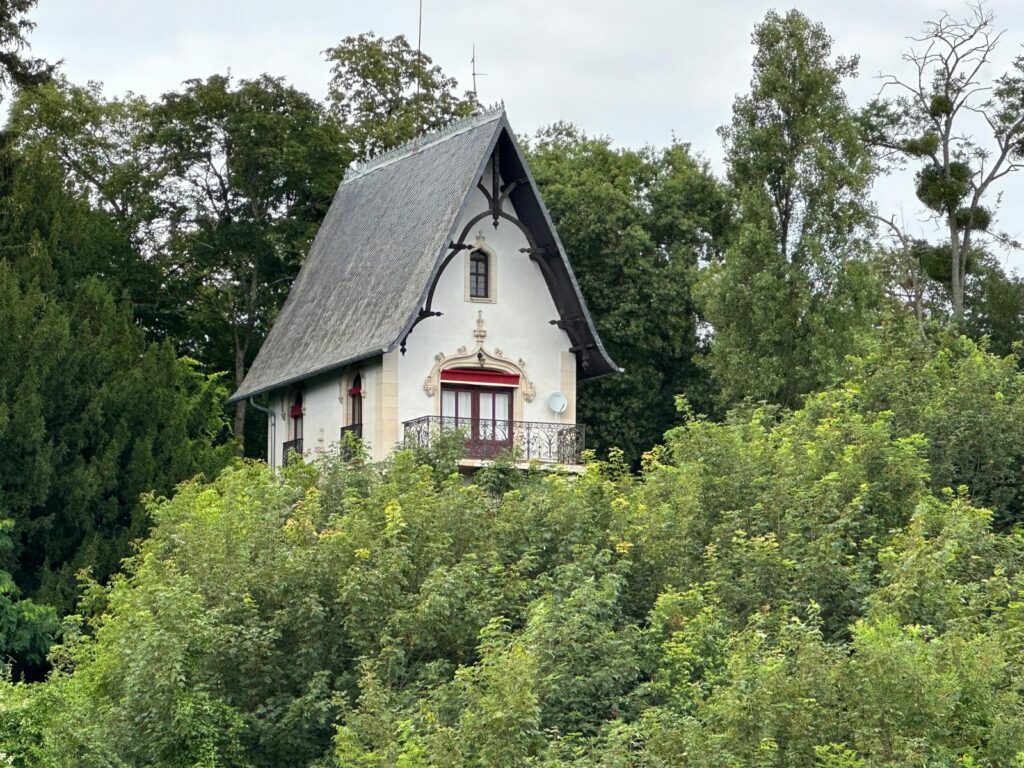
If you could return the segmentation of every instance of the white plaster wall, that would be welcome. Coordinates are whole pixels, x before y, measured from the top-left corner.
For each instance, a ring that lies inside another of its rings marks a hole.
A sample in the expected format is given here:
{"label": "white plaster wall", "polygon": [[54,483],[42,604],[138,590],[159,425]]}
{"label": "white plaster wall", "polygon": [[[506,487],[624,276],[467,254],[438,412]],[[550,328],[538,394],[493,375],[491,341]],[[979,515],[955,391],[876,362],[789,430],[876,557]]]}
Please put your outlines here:
{"label": "white plaster wall", "polygon": [[[390,451],[390,445],[378,450],[372,443],[377,386],[376,382],[381,370],[380,358],[376,357],[302,382],[304,415],[303,422],[303,448],[306,459],[314,459],[325,452],[336,448],[340,438],[340,428],[350,423],[348,392],[357,371],[362,377],[364,439],[376,456],[382,450],[381,457]],[[288,414],[296,392],[294,388],[276,391],[271,398],[271,407],[275,408],[276,435],[268,437],[268,454],[273,450],[274,466],[281,467],[283,462],[283,443],[293,439],[291,418]]]}
{"label": "white plaster wall", "polygon": [[[432,308],[445,314],[420,322],[408,338],[406,354],[399,359],[399,419],[403,422],[423,416],[439,414],[439,392],[429,397],[422,386],[436,363],[436,354],[454,355],[460,346],[473,351],[477,343],[474,337],[478,312],[482,314],[487,335],[482,345],[488,353],[500,348],[503,357],[515,362],[521,359],[526,362],[525,371],[537,391],[533,401],[524,403],[523,412],[514,414],[515,420],[572,423],[575,407],[558,416],[547,405],[548,396],[557,391],[565,391],[567,397],[574,397],[575,385],[567,386],[562,377],[561,355],[571,347],[567,334],[549,322],[559,317],[539,266],[519,249],[528,246],[525,236],[512,222],[501,220],[495,229],[489,216],[477,223],[465,240],[469,244],[481,243],[490,249],[495,278],[493,283],[495,302],[467,301],[465,284],[467,251],[457,253],[439,278]],[[472,217],[487,209],[486,197],[475,188],[468,205],[455,231],[457,237]],[[511,202],[506,200],[505,212],[515,215]],[[491,170],[485,170],[482,178],[489,184]]]}

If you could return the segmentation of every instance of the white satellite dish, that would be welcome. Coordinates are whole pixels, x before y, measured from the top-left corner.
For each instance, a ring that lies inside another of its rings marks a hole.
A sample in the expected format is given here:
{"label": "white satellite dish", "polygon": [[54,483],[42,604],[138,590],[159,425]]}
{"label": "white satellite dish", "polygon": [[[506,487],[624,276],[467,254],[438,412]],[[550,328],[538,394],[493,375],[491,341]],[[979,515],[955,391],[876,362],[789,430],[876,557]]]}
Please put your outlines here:
{"label": "white satellite dish", "polygon": [[559,414],[564,413],[568,406],[568,401],[564,394],[560,392],[555,392],[550,395],[547,402],[549,407],[554,413]]}

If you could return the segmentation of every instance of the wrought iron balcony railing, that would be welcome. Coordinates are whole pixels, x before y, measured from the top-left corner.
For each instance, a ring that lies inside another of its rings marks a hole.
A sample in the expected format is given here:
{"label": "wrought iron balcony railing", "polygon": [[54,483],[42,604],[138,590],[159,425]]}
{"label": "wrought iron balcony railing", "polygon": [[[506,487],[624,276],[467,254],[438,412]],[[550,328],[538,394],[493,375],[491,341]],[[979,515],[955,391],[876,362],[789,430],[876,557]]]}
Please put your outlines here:
{"label": "wrought iron balcony railing", "polygon": [[363,423],[358,423],[341,427],[340,431],[339,450],[341,458],[346,461],[352,460],[359,451],[353,450],[353,444],[349,441],[348,436],[351,435],[361,440],[363,436]]}
{"label": "wrought iron balcony railing", "polygon": [[362,438],[363,434],[363,423],[358,423],[341,427],[340,432],[340,438],[343,443],[347,434],[353,434],[355,437]]}
{"label": "wrought iron balcony railing", "polygon": [[427,448],[443,433],[460,432],[465,438],[465,459],[492,459],[502,453],[511,451],[518,460],[566,464],[578,464],[584,447],[585,426],[554,423],[426,416],[403,423],[406,444]]}
{"label": "wrought iron balcony railing", "polygon": [[299,438],[294,440],[284,442],[282,454],[283,456],[283,466],[287,466],[289,454],[293,451],[301,455],[303,452],[303,438]]}

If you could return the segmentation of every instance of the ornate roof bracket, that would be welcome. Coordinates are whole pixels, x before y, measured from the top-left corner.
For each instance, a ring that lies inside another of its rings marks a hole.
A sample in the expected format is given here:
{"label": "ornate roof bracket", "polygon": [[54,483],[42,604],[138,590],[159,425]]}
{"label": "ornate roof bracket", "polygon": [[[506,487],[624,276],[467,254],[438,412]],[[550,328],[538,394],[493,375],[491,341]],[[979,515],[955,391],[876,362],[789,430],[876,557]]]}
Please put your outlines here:
{"label": "ornate roof bracket", "polygon": [[527,254],[536,261],[538,257],[545,258],[558,255],[557,250],[550,246],[544,246],[542,247],[531,247],[519,249],[519,252]]}
{"label": "ornate roof bracket", "polygon": [[433,311],[426,309],[421,309],[409,331],[403,338],[400,344],[400,351],[403,356],[406,352],[406,342],[413,329],[423,320],[429,317],[435,317],[442,316],[444,312],[438,311]]}
{"label": "ornate roof bracket", "polygon": [[501,195],[498,208],[503,208],[503,203],[508,199],[511,193],[521,185],[528,183],[528,179],[525,177],[520,177],[504,185],[501,190]]}
{"label": "ornate roof bracket", "polygon": [[491,166],[492,174],[490,199],[491,207],[491,213],[493,221],[493,227],[496,229],[499,223],[499,218],[502,213],[501,207],[502,199],[500,185],[500,173],[499,169],[500,155],[500,144],[495,144],[491,160]]}
{"label": "ornate roof bracket", "polygon": [[490,191],[482,182],[477,182],[477,189],[484,194],[487,201],[487,207],[490,211],[493,207],[493,202],[492,197]]}
{"label": "ornate roof bracket", "polygon": [[[549,260],[560,256],[558,249],[550,244],[539,246],[532,231],[517,217],[504,211],[502,207],[504,202],[515,189],[529,181],[524,175],[502,186],[500,180],[499,165],[500,159],[498,146],[494,147],[491,164],[491,189],[478,180],[477,187],[487,198],[488,209],[471,218],[464,227],[457,240],[449,242],[449,252],[442,261],[430,285],[425,303],[412,325],[401,341],[400,348],[404,355],[408,337],[421,320],[442,314],[432,310],[433,298],[441,276],[457,253],[475,247],[464,242],[478,223],[491,216],[495,228],[505,219],[521,231],[529,246],[519,249],[538,265],[550,290],[559,284],[559,279]],[[589,367],[591,355],[596,346],[581,344],[586,335],[580,332],[581,323],[586,330],[586,320],[580,315],[569,319],[563,319],[555,323],[567,334],[572,345],[571,351],[579,355],[581,367],[585,370]]]}
{"label": "ornate roof bracket", "polygon": [[563,330],[576,325],[580,323],[585,322],[585,318],[579,315],[575,315],[573,316],[549,321],[549,324],[553,325]]}

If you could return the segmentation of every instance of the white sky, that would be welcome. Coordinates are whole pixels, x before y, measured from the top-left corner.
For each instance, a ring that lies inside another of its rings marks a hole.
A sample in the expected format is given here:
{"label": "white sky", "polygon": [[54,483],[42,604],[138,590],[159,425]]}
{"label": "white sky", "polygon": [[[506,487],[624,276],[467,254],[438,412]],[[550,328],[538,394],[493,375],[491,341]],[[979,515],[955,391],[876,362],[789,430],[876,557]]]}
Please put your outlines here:
{"label": "white sky", "polygon": [[[729,119],[732,100],[749,85],[752,28],[774,4],[755,0],[633,0],[627,3],[610,0],[423,0],[423,50],[469,89],[471,47],[476,43],[480,98],[485,103],[503,99],[515,130],[528,134],[559,119],[574,122],[589,133],[609,135],[621,146],[665,145],[674,137],[690,143],[720,168],[721,148],[715,129]],[[370,30],[387,37],[402,33],[415,45],[418,0],[173,0],[41,0],[32,15],[38,26],[31,38],[34,54],[51,60],[64,59],[63,71],[73,81],[100,80],[110,95],[130,90],[155,98],[186,79],[230,71],[239,78],[272,73],[320,98],[325,93],[329,70],[320,52],[347,36]],[[879,72],[903,72],[900,54],[908,46],[907,38],[944,9],[963,16],[968,6],[922,0],[866,0],[843,2],[818,1],[795,4],[802,12],[823,23],[835,40],[834,52],[861,55],[861,77],[847,85],[851,101],[858,106],[877,92]],[[910,230],[923,234],[932,230],[913,194],[910,177],[879,181],[875,192],[881,214],[902,213]],[[994,0],[988,4],[1007,33],[991,74],[1002,72],[1012,57],[1024,53],[1024,2]],[[998,221],[1002,229],[1024,239],[1024,173],[1002,184],[1005,200]],[[1007,266],[1024,267],[1024,253],[1005,255]]]}

